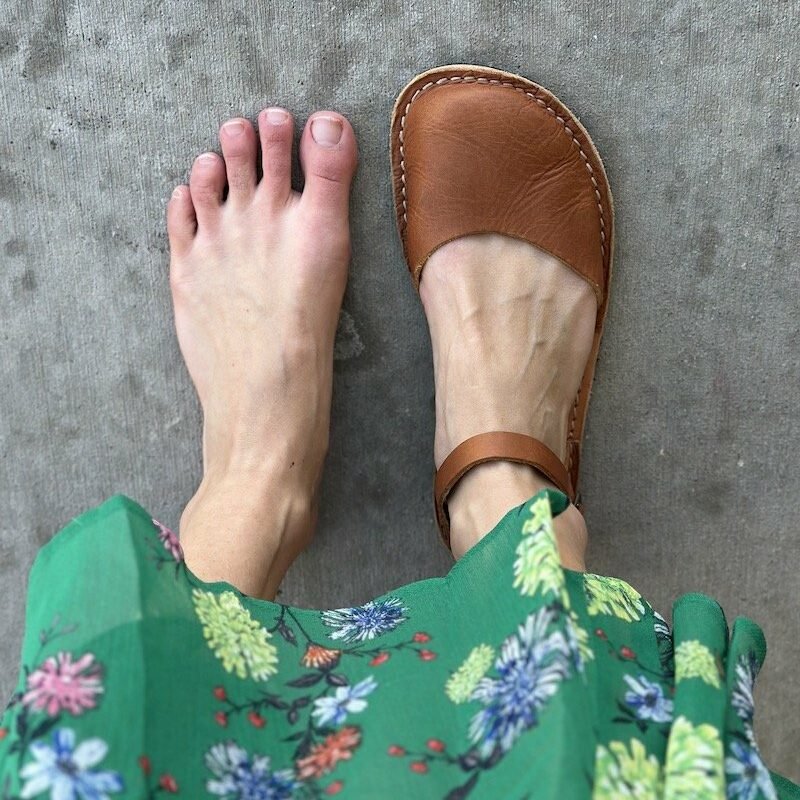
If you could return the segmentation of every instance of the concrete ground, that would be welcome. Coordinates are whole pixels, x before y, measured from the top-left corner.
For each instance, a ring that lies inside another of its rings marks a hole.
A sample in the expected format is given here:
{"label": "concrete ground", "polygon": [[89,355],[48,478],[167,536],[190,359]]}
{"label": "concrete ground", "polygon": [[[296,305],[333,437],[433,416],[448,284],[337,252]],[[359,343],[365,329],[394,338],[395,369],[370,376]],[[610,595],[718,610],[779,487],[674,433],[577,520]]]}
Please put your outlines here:
{"label": "concrete ground", "polygon": [[800,425],[797,410],[800,304],[798,124],[798,0],[643,3],[638,0],[430,3],[362,0],[291,3],[49,0],[6,0],[0,26],[0,243],[3,254],[0,414],[0,582],[0,690],[7,695],[16,678],[27,572],[37,549],[72,517],[116,492],[128,494],[173,527],[200,477],[199,410],[172,331],[164,202],[200,150],[217,147],[217,125],[231,114],[254,116],[266,104],[286,104],[302,126],[310,111],[331,106],[349,116],[360,139],[361,163],[353,195],[354,257],[337,346],[332,436],[319,536],[288,575],[283,600],[318,607],[356,603],[408,581],[445,572],[450,561],[436,539],[431,502],[433,411],[432,363],[423,312],[405,270],[394,224],[387,147],[390,111],[397,92],[415,73],[444,62],[481,63],[521,73],[553,90],[582,118],[605,160],[617,204],[618,240],[614,287],[586,436],[582,484],[591,536],[591,568],[628,579],[666,613],[677,593],[699,589],[719,598],[730,619],[743,612],[764,625],[770,650],[758,687],[757,731],[769,765],[800,781],[799,564]]}

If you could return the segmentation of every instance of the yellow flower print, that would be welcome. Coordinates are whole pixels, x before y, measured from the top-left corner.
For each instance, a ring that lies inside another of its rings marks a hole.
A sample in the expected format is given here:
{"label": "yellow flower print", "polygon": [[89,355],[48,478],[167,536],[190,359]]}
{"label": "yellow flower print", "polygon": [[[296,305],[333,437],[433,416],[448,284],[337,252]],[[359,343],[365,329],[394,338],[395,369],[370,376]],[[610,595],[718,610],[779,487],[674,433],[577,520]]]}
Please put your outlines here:
{"label": "yellow flower print", "polygon": [[720,669],[714,656],[710,649],[697,640],[687,640],[680,643],[675,649],[674,657],[675,663],[675,681],[679,682],[688,678],[700,678],[706,683],[716,688],[720,687]]}
{"label": "yellow flower print", "polygon": [[474,648],[463,662],[448,680],[445,686],[445,692],[450,700],[455,703],[463,703],[469,700],[478,684],[491,666],[495,655],[493,648],[485,643]]}
{"label": "yellow flower print", "polygon": [[614,616],[625,621],[632,622],[639,620],[644,614],[646,606],[640,594],[626,582],[620,579],[587,573],[583,576],[585,593],[587,602],[587,610],[590,615],[606,614]]}
{"label": "yellow flower print", "polygon": [[723,774],[723,747],[718,730],[710,724],[693,725],[687,718],[681,716],[676,719],[671,728],[667,749],[665,773],[664,800],[725,800],[725,780]]}
{"label": "yellow flower print", "polygon": [[644,744],[636,739],[631,739],[629,746],[620,741],[612,741],[606,746],[598,745],[596,753],[593,800],[658,800],[661,796],[662,781],[661,766],[656,756],[647,754]]}
{"label": "yellow flower print", "polygon": [[531,515],[522,526],[522,538],[516,550],[517,557],[514,563],[514,588],[518,588],[523,596],[533,596],[539,593],[551,593],[558,596],[564,606],[569,608],[569,599],[558,551],[553,528],[551,508],[549,498],[545,495],[536,499],[529,508]]}
{"label": "yellow flower print", "polygon": [[244,607],[233,592],[225,591],[220,594],[194,589],[193,596],[195,611],[203,627],[203,633],[210,648],[226,670],[244,679],[250,676],[257,680],[265,680],[277,672],[277,649],[268,640],[272,635],[256,621]]}

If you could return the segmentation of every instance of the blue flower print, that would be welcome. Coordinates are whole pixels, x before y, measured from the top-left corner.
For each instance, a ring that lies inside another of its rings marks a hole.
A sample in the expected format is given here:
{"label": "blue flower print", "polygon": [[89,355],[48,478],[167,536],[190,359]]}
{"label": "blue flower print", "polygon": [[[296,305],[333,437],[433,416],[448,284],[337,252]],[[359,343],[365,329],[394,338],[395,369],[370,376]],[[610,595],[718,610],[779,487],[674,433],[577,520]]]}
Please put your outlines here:
{"label": "blue flower print", "polygon": [[762,796],[767,800],[777,800],[777,795],[769,773],[757,750],[738,741],[732,741],[730,751],[733,755],[725,759],[725,768],[728,780],[727,785],[727,797],[731,800],[754,800]]}
{"label": "blue flower print", "polygon": [[736,683],[732,693],[731,703],[736,713],[742,721],[747,737],[751,744],[755,744],[753,729],[754,703],[753,693],[754,683],[758,669],[754,654],[740,656],[735,669]]}
{"label": "blue flower print", "polygon": [[731,699],[732,706],[741,720],[748,744],[733,740],[730,746],[729,756],[725,761],[725,769],[728,776],[727,797],[736,800],[754,800],[761,795],[768,800],[777,800],[777,795],[769,773],[761,757],[756,743],[753,725],[754,707],[753,688],[758,669],[758,663],[754,653],[750,652],[739,657],[735,670],[736,680]]}
{"label": "blue flower print", "polygon": [[625,695],[625,703],[633,709],[638,719],[651,721],[659,723],[671,722],[673,714],[673,701],[667,698],[662,687],[658,684],[650,681],[643,675],[639,675],[637,679],[630,675],[625,675],[624,679],[630,688]]}
{"label": "blue flower print", "polygon": [[654,622],[653,621],[655,635],[658,640],[667,640],[672,641],[672,636],[669,625],[664,617],[658,612],[654,610],[653,612]]}
{"label": "blue flower print", "polygon": [[336,629],[330,636],[334,639],[343,639],[346,643],[369,640],[393,630],[408,619],[404,614],[408,611],[399,598],[389,597],[368,602],[362,606],[326,611],[322,612],[321,618],[325,625]]}
{"label": "blue flower print", "polygon": [[206,788],[209,793],[227,800],[289,800],[299,785],[291,769],[270,771],[270,758],[266,756],[250,755],[233,741],[227,741],[213,746],[205,755],[205,762],[208,769],[214,774],[215,778],[207,781]]}
{"label": "blue flower print", "polygon": [[674,677],[674,651],[673,638],[669,626],[664,618],[657,612],[653,611],[654,621],[653,623],[659,655],[660,664],[664,673],[665,677],[670,678]]}
{"label": "blue flower print", "polygon": [[548,627],[555,618],[555,611],[547,606],[528,616],[516,634],[506,638],[494,667],[499,677],[483,677],[471,697],[486,706],[471,719],[470,736],[484,758],[490,756],[498,745],[502,752],[508,752],[523,731],[537,724],[539,711],[557,691],[561,682],[572,673],[573,659],[571,649],[562,631],[547,632]]}
{"label": "blue flower print", "polygon": [[124,788],[122,776],[115,772],[90,770],[105,758],[108,748],[105,742],[99,738],[87,739],[76,746],[75,732],[68,727],[54,730],[52,737],[52,746],[40,740],[34,741],[28,750],[34,759],[22,768],[20,776],[25,781],[20,796],[25,799],[32,798],[49,791],[51,800],[109,800],[109,793],[120,793]]}
{"label": "blue flower print", "polygon": [[317,718],[318,724],[323,726],[330,724],[337,726],[344,722],[348,713],[361,713],[367,706],[367,702],[364,698],[372,692],[378,685],[372,676],[369,676],[353,686],[346,686],[337,688],[334,694],[318,698],[314,702],[314,708],[311,714]]}

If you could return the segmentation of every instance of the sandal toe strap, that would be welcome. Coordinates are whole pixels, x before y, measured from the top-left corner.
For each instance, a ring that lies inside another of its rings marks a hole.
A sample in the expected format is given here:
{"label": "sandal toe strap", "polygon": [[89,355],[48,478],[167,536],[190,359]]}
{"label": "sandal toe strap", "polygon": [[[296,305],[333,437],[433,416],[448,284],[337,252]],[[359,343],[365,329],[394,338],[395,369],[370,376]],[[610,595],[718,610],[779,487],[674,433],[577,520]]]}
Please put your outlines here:
{"label": "sandal toe strap", "polygon": [[434,496],[437,522],[446,545],[450,547],[449,515],[446,508],[447,497],[460,479],[471,468],[487,461],[500,460],[530,465],[542,473],[574,502],[575,496],[569,473],[555,453],[540,441],[527,435],[514,432],[495,431],[476,435],[459,444],[448,456],[436,472],[434,487]]}

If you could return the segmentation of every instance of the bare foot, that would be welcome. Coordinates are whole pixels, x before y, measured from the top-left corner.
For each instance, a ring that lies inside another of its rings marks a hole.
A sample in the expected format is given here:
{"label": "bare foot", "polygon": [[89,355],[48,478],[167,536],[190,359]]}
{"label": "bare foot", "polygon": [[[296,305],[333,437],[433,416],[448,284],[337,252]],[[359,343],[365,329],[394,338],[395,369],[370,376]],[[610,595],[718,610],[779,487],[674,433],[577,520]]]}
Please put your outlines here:
{"label": "bare foot", "polygon": [[[432,338],[436,392],[436,428],[434,454],[436,468],[459,443],[476,434],[498,430],[518,432],[539,438],[564,462],[569,417],[593,341],[597,299],[589,284],[561,261],[523,241],[493,233],[460,237],[435,251],[422,271],[420,291]],[[457,484],[447,502],[451,523],[451,545],[457,558],[491,529],[507,511],[550,483],[542,474],[528,466],[504,462],[490,462],[471,469]],[[555,520],[563,564],[581,570],[587,537],[582,515],[572,506]]]}
{"label": "bare foot", "polygon": [[[288,566],[309,541],[317,520],[317,494],[328,444],[332,378],[333,344],[350,261],[349,192],[357,161],[356,139],[348,120],[333,111],[316,112],[307,123],[299,147],[306,185],[301,195],[290,188],[293,120],[285,109],[266,109],[258,116],[258,134],[246,119],[231,119],[219,129],[223,157],[207,152],[193,162],[189,186],[177,186],[166,210],[171,253],[170,276],[179,345],[203,408],[203,480],[182,515],[180,534],[188,566],[203,580],[226,580],[247,594],[272,598]],[[260,143],[263,179],[256,180]]]}

